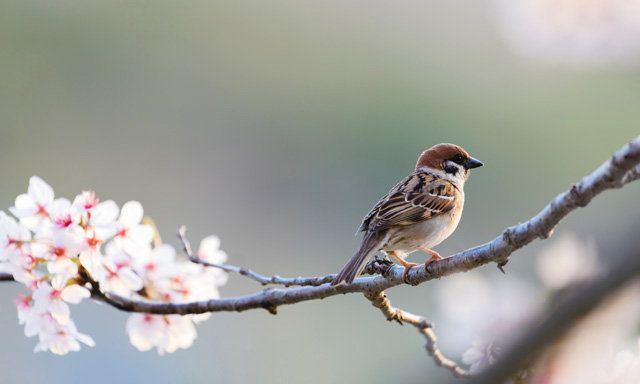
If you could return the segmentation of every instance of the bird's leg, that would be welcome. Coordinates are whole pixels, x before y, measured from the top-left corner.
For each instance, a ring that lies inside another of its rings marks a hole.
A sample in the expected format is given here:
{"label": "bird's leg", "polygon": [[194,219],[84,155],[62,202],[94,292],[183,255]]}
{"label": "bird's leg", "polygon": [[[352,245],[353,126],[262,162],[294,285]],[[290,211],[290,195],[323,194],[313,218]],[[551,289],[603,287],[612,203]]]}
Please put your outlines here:
{"label": "bird's leg", "polygon": [[424,248],[417,248],[420,250],[431,255],[431,258],[426,261],[425,264],[426,265],[427,265],[434,261],[442,259],[442,257],[436,252],[432,250]]}
{"label": "bird's leg", "polygon": [[[432,250],[424,248],[418,248],[422,251],[431,255],[431,258],[426,261],[425,264],[425,270],[431,262],[442,259],[442,257],[436,252]],[[441,277],[439,277],[438,280],[441,280]]]}
{"label": "bird's leg", "polygon": [[395,252],[391,251],[387,251],[387,255],[388,254],[400,262],[405,269],[405,270],[402,275],[403,281],[408,284],[410,283],[406,280],[406,279],[408,271],[413,267],[415,266],[419,266],[420,264],[406,262],[405,260],[395,254]]}

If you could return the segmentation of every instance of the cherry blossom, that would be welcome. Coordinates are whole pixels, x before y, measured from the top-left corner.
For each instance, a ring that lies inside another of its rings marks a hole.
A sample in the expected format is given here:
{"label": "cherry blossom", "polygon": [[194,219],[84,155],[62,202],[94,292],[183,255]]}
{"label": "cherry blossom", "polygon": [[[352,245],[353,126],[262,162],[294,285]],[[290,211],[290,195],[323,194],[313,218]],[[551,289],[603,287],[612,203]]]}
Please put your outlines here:
{"label": "cherry blossom", "polygon": [[482,371],[491,365],[495,363],[496,359],[495,355],[494,342],[480,339],[476,339],[472,342],[472,346],[462,354],[462,362],[470,366],[469,371],[470,374],[476,374]]}
{"label": "cherry blossom", "polygon": [[14,218],[9,216],[4,212],[0,210],[0,261],[7,259],[10,254],[22,251],[22,247],[31,240],[31,233],[27,228],[17,222]]}
{"label": "cherry blossom", "polygon": [[[153,249],[147,258],[142,258],[134,262],[135,270],[144,278],[146,297],[149,298],[174,302],[185,302],[214,299],[219,297],[218,287],[226,283],[227,273],[217,268],[206,268],[201,265],[177,262],[175,249],[168,245],[164,244]],[[171,353],[178,349],[190,347],[197,335],[194,325],[209,318],[211,313],[183,316],[174,315],[167,316],[144,314],[132,314],[127,323],[127,330],[132,344],[143,352],[156,346],[158,354]],[[219,249],[219,239],[214,236],[209,236],[202,241],[198,254],[202,258],[215,263],[223,263],[226,259],[226,254]]]}
{"label": "cherry blossom", "polygon": [[59,324],[53,317],[51,314],[45,311],[39,310],[31,306],[30,311],[26,311],[23,307],[22,310],[25,314],[25,327],[24,332],[26,337],[32,337],[55,332]]}
{"label": "cherry blossom", "polygon": [[75,211],[81,214],[85,214],[90,212],[98,205],[99,201],[95,196],[95,192],[91,191],[84,191],[76,197],[73,202],[73,207]]}
{"label": "cherry blossom", "polygon": [[[140,299],[181,302],[219,298],[218,287],[226,283],[227,274],[219,269],[192,263],[187,257],[177,255],[174,247],[165,243],[153,247],[154,227],[141,223],[143,219],[143,206],[137,201],[126,202],[121,210],[113,200],[101,202],[92,191],[84,191],[72,201],[64,198],[55,199],[54,191],[46,182],[35,176],[30,179],[28,193],[19,196],[10,211],[16,218],[0,211],[0,271],[10,274],[27,288],[28,293],[15,300],[19,323],[24,325],[24,332],[27,337],[39,336],[35,351],[50,351],[55,354],[63,355],[80,349],[80,342],[93,347],[94,342],[89,336],[79,333],[71,317],[71,304],[78,304],[92,295],[87,287],[90,283],[104,292]],[[168,316],[133,314],[125,325],[132,344],[140,350],[156,348],[159,354],[169,353],[192,345],[197,335],[194,324],[208,318],[210,314],[181,316],[175,315]],[[224,263],[228,256],[219,248],[221,242],[213,235],[202,240],[199,257],[214,263]]]}
{"label": "cherry blossom", "polygon": [[181,348],[184,349],[190,347],[197,336],[197,333],[190,316],[171,315],[132,314],[127,322],[127,330],[131,343],[141,351],[149,350],[155,346],[159,355],[166,353],[171,353]]}
{"label": "cherry blossom", "polygon": [[32,297],[34,301],[34,307],[39,310],[45,310],[51,314],[59,323],[64,324],[69,320],[70,314],[70,309],[67,303],[76,304],[80,303],[82,299],[90,297],[90,293],[87,288],[74,284],[67,285],[68,279],[65,275],[56,275],[50,282],[46,282],[41,283],[37,290],[33,292]]}
{"label": "cherry blossom", "polygon": [[150,243],[152,242],[154,235],[154,231],[152,227],[145,224],[141,224],[143,217],[143,209],[141,204],[136,201],[130,201],[123,205],[117,225],[117,231],[114,242],[122,247],[122,249],[133,257],[143,257],[151,251]]}
{"label": "cherry blossom", "polygon": [[134,292],[141,290],[143,287],[143,283],[141,277],[133,271],[130,265],[130,256],[124,252],[114,243],[110,243],[106,248],[106,254],[103,264],[104,272],[98,277],[101,287],[106,291],[113,292],[119,295],[129,297]]}
{"label": "cherry blossom", "polygon": [[7,271],[12,274],[15,280],[23,284],[32,291],[34,291],[38,288],[38,284],[46,277],[45,273],[37,270],[28,270],[15,265],[12,266],[14,267]]}
{"label": "cherry blossom", "polygon": [[77,225],[80,219],[80,214],[76,211],[71,208],[73,208],[70,201],[64,198],[59,198],[52,203],[50,207],[49,217],[53,224],[55,230],[61,230],[69,227],[73,225]]}
{"label": "cherry blossom", "polygon": [[155,281],[157,283],[162,280],[164,281],[169,280],[175,275],[176,253],[175,249],[171,246],[167,244],[161,244],[153,249],[152,251],[144,256],[134,259],[133,267],[140,276],[148,280]]}
{"label": "cherry blossom", "polygon": [[80,342],[92,347],[96,344],[93,339],[87,335],[78,332],[74,322],[70,319],[64,324],[57,323],[54,319],[50,319],[48,328],[52,330],[49,332],[41,332],[39,335],[40,342],[36,345],[34,352],[50,350],[53,354],[64,355],[71,351],[76,351],[80,350]]}
{"label": "cherry blossom", "polygon": [[55,274],[77,274],[78,270],[77,264],[72,260],[78,257],[79,253],[83,251],[87,246],[82,237],[83,233],[82,229],[78,227],[71,227],[63,231],[59,231],[53,236],[52,241],[48,244],[42,240],[33,244],[32,247],[35,255],[43,259],[47,260],[47,268],[50,273]]}
{"label": "cherry blossom", "polygon": [[160,344],[164,328],[165,326],[164,317],[165,316],[139,313],[131,315],[127,321],[126,328],[131,344],[133,345],[141,351],[145,351],[149,350],[155,346]]}
{"label": "cherry blossom", "polygon": [[15,201],[15,206],[10,208],[10,212],[15,216],[20,219],[21,224],[33,231],[37,233],[41,232],[46,221],[49,216],[49,211],[54,201],[54,192],[51,186],[38,177],[33,175],[30,180],[27,194],[22,194],[17,197]]}
{"label": "cherry blossom", "polygon": [[99,240],[92,230],[87,230],[85,239],[86,247],[80,254],[78,258],[80,263],[89,273],[94,278],[98,280],[105,268],[102,268],[103,258],[100,247],[104,242],[103,240]]}
{"label": "cherry blossom", "polygon": [[31,296],[26,296],[22,295],[17,298],[14,301],[18,312],[19,324],[25,324],[32,314],[32,310],[31,303],[32,299]]}
{"label": "cherry blossom", "polygon": [[185,349],[190,347],[197,336],[197,333],[190,316],[172,315],[164,315],[166,326],[163,331],[160,345],[158,345],[158,354],[170,353],[174,352],[178,349]]}
{"label": "cherry blossom", "polygon": [[[227,253],[220,249],[220,241],[218,237],[214,235],[211,235],[201,240],[201,243],[197,254],[200,259],[207,262],[215,264],[222,264],[226,262],[228,258]],[[221,269],[215,268],[209,268],[205,270],[213,280],[212,284],[216,286],[221,286],[226,284],[228,277],[228,273],[227,273]]]}
{"label": "cherry blossom", "polygon": [[101,240],[105,240],[109,239],[115,235],[117,230],[116,225],[116,219],[119,213],[119,209],[116,203],[109,199],[108,201],[102,202],[93,207],[89,215],[88,225],[88,229],[92,231],[96,238]]}
{"label": "cherry blossom", "polygon": [[207,262],[217,264],[221,264],[227,261],[228,257],[226,253],[219,248],[221,243],[219,238],[214,235],[210,235],[201,240],[200,246],[197,254],[200,259]]}

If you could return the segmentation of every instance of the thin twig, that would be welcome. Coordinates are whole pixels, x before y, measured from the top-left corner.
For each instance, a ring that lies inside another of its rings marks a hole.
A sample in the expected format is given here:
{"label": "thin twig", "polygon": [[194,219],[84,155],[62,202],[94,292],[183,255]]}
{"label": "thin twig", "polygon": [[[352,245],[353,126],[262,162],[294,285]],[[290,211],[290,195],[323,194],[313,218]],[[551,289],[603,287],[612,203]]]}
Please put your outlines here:
{"label": "thin twig", "polygon": [[269,278],[256,273],[248,269],[225,264],[218,264],[205,261],[193,254],[190,244],[186,237],[186,226],[183,225],[178,228],[178,236],[183,246],[184,251],[190,261],[210,267],[221,269],[227,272],[240,274],[258,282],[263,285],[273,284],[284,285],[285,287],[296,286],[318,286],[332,281],[335,275],[330,275],[322,277],[308,277],[286,278],[282,278],[276,275]]}
{"label": "thin twig", "polygon": [[437,338],[430,323],[423,317],[392,307],[390,302],[384,292],[380,292],[373,294],[365,294],[366,298],[369,299],[374,307],[379,308],[388,321],[396,321],[401,324],[407,323],[417,328],[420,333],[424,335],[426,340],[425,349],[436,365],[441,366],[449,370],[456,377],[465,377],[469,375],[467,371],[463,369],[453,361],[445,357],[437,347]]}

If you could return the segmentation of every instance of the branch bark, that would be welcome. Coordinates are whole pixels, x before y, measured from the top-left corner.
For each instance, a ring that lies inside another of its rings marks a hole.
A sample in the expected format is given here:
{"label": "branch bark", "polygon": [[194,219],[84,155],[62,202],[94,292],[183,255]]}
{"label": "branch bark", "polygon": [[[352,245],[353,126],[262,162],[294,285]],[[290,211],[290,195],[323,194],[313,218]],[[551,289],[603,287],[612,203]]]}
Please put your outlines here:
{"label": "branch bark", "polygon": [[0,273],[0,281],[15,281],[13,275],[9,273]]}
{"label": "branch bark", "polygon": [[[490,242],[429,264],[427,268],[412,268],[406,278],[413,286],[454,273],[464,272],[494,261],[501,268],[507,263],[511,254],[536,239],[547,239],[565,216],[577,208],[586,206],[593,198],[605,190],[618,188],[640,177],[640,136],[633,139],[592,173],[555,198],[539,213],[531,219],[519,225],[508,228],[499,236]],[[380,268],[381,275],[358,278],[353,284],[330,287],[327,283],[336,275],[328,275],[323,277],[298,278],[289,280],[303,286],[285,289],[269,288],[248,296],[187,303],[168,303],[144,300],[135,300],[108,293],[94,292],[94,297],[124,311],[143,312],[157,314],[193,314],[209,312],[240,311],[263,308],[274,314],[279,306],[313,300],[322,299],[340,294],[355,293],[362,293],[366,295],[375,295],[395,286],[404,284],[402,277],[403,268],[396,266]],[[324,283],[316,286],[319,281]]]}

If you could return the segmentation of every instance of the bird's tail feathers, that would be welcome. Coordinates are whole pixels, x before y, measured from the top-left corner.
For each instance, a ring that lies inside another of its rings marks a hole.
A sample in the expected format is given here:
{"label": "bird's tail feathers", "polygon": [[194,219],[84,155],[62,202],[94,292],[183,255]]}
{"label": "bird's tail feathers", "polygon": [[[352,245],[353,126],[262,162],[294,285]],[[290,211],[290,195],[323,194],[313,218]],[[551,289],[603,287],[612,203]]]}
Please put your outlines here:
{"label": "bird's tail feathers", "polygon": [[332,282],[330,286],[336,286],[343,282],[350,284],[359,276],[366,265],[371,256],[379,250],[379,246],[380,232],[373,232],[371,233],[367,233],[363,239],[359,249],[356,253],[348,262]]}

